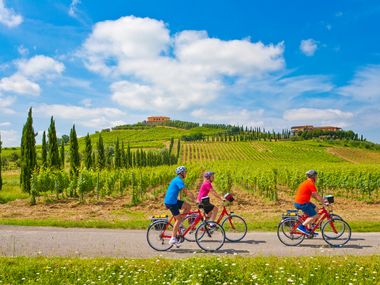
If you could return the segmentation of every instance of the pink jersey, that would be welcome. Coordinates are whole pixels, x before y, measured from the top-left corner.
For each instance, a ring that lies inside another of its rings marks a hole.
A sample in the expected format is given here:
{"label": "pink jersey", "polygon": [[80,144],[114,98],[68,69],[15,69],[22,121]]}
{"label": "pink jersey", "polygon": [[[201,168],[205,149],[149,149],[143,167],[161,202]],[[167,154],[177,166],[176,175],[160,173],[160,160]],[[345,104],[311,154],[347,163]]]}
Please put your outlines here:
{"label": "pink jersey", "polygon": [[199,191],[197,198],[198,202],[201,202],[201,199],[204,197],[208,196],[209,193],[212,188],[213,190],[212,184],[209,180],[205,180],[207,181],[204,181]]}

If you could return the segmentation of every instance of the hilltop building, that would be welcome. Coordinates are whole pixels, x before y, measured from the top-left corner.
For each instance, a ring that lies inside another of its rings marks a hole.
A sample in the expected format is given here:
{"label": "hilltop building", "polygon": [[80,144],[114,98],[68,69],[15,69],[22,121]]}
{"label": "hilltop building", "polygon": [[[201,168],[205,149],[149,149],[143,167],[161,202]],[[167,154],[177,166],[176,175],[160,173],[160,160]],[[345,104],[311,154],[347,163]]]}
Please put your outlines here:
{"label": "hilltop building", "polygon": [[327,126],[315,127],[311,125],[305,125],[303,126],[295,126],[291,127],[291,130],[293,133],[294,134],[307,131],[314,131],[318,130],[323,131],[338,131],[342,130],[342,128],[331,126]]}
{"label": "hilltop building", "polygon": [[162,123],[170,120],[170,117],[162,116],[150,116],[148,117],[146,122],[149,123]]}

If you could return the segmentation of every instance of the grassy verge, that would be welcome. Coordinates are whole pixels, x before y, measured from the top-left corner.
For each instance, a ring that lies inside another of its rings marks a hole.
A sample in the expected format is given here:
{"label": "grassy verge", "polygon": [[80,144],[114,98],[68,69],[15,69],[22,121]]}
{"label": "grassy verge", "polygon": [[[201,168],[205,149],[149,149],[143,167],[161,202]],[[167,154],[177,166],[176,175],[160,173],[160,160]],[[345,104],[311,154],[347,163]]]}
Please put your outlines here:
{"label": "grassy verge", "polygon": [[[118,220],[116,219],[111,221],[103,220],[66,220],[47,218],[49,219],[38,219],[16,218],[0,218],[0,224],[5,225],[34,226],[43,226],[62,227],[67,228],[71,227],[86,228],[105,228],[118,229],[116,228],[125,229],[146,229],[151,222],[147,219],[139,217],[138,218],[125,220]],[[277,231],[277,227],[279,220],[256,221],[248,220],[247,222],[249,231]],[[353,232],[380,232],[380,223],[370,221],[366,222],[360,221],[349,221],[349,223]]]}
{"label": "grassy verge", "polygon": [[122,259],[98,258],[94,259],[64,258],[28,258],[24,257],[10,258],[0,258],[0,282],[7,284],[378,284],[380,269],[380,255],[361,257],[357,256],[339,257],[288,257],[284,258],[272,257],[265,257],[245,258],[241,257],[229,258],[212,257],[204,258],[193,258],[182,260],[150,259]]}

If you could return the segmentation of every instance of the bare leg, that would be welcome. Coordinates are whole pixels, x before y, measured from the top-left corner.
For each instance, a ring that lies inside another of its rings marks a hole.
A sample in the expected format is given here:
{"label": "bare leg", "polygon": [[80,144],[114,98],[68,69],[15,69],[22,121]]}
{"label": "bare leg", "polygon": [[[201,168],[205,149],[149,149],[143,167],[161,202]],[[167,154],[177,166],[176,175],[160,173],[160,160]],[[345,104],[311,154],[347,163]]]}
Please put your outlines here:
{"label": "bare leg", "polygon": [[183,214],[181,215],[182,214],[173,217],[177,220],[175,221],[173,228],[172,237],[174,237],[176,236],[180,225],[184,219],[185,217],[185,215],[182,215],[189,212],[191,208],[191,205],[185,202],[184,202],[181,209]]}
{"label": "bare leg", "polygon": [[214,206],[214,207],[210,214],[211,214],[210,216],[210,220],[213,221],[215,221],[216,215],[217,217],[218,209],[218,208]]}
{"label": "bare leg", "polygon": [[312,217],[308,217],[303,223],[303,224],[305,227],[309,225],[318,219],[319,215],[317,214]]}

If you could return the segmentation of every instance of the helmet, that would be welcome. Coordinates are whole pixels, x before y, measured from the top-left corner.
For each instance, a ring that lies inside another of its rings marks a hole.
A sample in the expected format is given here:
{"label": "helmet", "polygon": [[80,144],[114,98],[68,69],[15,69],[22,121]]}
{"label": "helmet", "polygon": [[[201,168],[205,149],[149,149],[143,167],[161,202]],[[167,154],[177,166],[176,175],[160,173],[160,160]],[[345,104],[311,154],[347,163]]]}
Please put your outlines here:
{"label": "helmet", "polygon": [[213,175],[216,173],[214,172],[205,172],[204,175],[205,178],[208,179]]}
{"label": "helmet", "polygon": [[306,173],[306,176],[309,177],[313,177],[317,175],[318,174],[317,171],[316,171],[312,169],[310,171],[309,169]]}
{"label": "helmet", "polygon": [[180,166],[176,168],[176,174],[178,175],[182,173],[182,172],[186,172],[187,170],[185,166]]}

